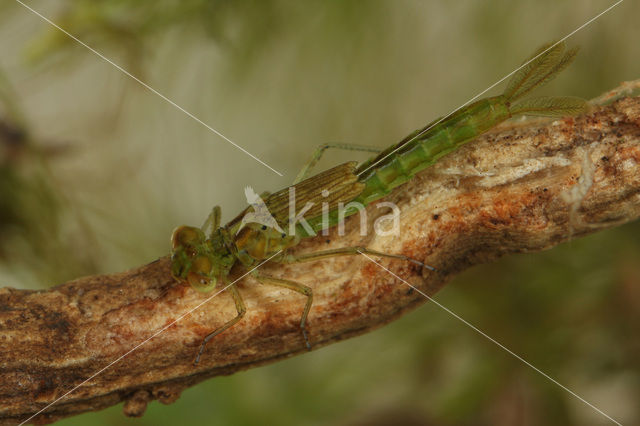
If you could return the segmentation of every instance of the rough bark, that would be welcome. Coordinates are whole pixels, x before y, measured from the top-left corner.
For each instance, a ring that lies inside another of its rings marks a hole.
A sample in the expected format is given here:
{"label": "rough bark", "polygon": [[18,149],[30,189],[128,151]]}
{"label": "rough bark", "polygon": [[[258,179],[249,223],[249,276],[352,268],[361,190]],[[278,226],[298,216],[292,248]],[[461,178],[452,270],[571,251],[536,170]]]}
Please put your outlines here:
{"label": "rough bark", "polygon": [[[329,236],[306,240],[295,248],[296,252],[360,245],[391,253],[403,253],[438,268],[435,273],[399,260],[377,259],[380,263],[430,296],[459,272],[475,264],[491,261],[506,254],[548,249],[564,241],[636,219],[640,214],[640,98],[621,98],[608,107],[596,107],[587,115],[555,121],[529,121],[504,125],[455,152],[392,193],[386,200],[396,203],[402,212],[399,236],[360,236],[358,217],[347,220],[345,236],[339,236],[335,227]],[[209,297],[171,279],[168,257],[163,257],[149,264],[122,273],[81,278],[44,291],[0,289],[0,423],[8,424],[25,420],[192,309]],[[218,295],[29,421],[43,423],[87,411],[98,410],[126,400],[125,415],[141,416],[149,400],[172,403],[182,390],[208,378],[262,365],[306,351],[298,325],[305,298],[298,293],[260,284],[247,277],[238,284],[249,310],[242,321],[210,342],[198,367],[192,365],[199,343],[206,334],[235,316],[235,307],[227,292]],[[264,265],[264,272],[313,286],[315,297],[307,325],[313,349],[377,328],[422,303],[427,299],[364,257],[343,257],[290,266]],[[375,204],[368,207],[369,221],[387,212]]]}

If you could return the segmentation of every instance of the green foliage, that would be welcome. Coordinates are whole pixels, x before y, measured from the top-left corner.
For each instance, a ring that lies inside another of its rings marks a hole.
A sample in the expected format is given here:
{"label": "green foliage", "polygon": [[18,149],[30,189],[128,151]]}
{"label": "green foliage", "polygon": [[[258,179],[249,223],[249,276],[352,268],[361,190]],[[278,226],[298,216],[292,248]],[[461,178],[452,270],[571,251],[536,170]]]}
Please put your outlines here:
{"label": "green foliage", "polygon": [[54,147],[44,148],[32,137],[26,120],[22,112],[15,92],[0,69],[0,259],[11,265],[13,270],[29,272],[39,280],[60,282],[78,275],[93,272],[89,256],[83,255],[82,247],[74,245],[62,231],[61,216],[64,209],[63,196],[55,186],[48,162],[51,155],[56,153]]}

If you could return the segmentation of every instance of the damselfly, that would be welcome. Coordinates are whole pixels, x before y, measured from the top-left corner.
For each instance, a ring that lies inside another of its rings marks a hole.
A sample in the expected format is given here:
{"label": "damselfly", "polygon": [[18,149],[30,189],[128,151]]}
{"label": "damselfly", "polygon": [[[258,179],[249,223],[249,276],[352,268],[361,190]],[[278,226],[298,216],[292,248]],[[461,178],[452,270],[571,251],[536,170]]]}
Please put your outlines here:
{"label": "damselfly", "polygon": [[[306,329],[307,318],[313,302],[313,290],[304,284],[263,274],[254,268],[267,259],[271,262],[294,263],[313,261],[331,257],[364,254],[403,260],[434,270],[421,262],[401,254],[389,254],[362,247],[348,247],[293,256],[288,250],[317,232],[336,225],[342,219],[355,211],[341,212],[340,206],[353,202],[366,205],[381,198],[445,155],[509,118],[524,115],[557,117],[577,114],[586,111],[587,103],[583,99],[572,97],[541,97],[518,101],[525,95],[552,79],[574,59],[578,49],[565,50],[564,42],[542,46],[514,73],[502,95],[479,100],[414,132],[398,143],[381,152],[375,157],[358,166],[356,162],[347,162],[307,179],[308,172],[326,149],[332,147],[372,151],[371,147],[352,145],[324,145],[318,148],[293,185],[273,194],[262,194],[263,205],[274,222],[254,222],[243,220],[249,214],[258,214],[255,207],[249,207],[226,225],[221,226],[221,208],[216,206],[201,228],[181,226],[174,230],[172,237],[172,274],[178,281],[185,281],[199,291],[209,292],[219,284],[227,286],[235,302],[238,315],[203,338],[194,364],[198,363],[207,343],[214,337],[239,322],[247,310],[236,285],[229,282],[229,274],[234,265],[239,264],[246,269],[260,282],[288,288],[308,297],[301,317],[300,328],[307,348],[312,349]],[[312,206],[303,213],[309,226],[292,225],[290,211],[296,212],[308,203]],[[290,206],[290,190],[295,190],[295,206]]]}

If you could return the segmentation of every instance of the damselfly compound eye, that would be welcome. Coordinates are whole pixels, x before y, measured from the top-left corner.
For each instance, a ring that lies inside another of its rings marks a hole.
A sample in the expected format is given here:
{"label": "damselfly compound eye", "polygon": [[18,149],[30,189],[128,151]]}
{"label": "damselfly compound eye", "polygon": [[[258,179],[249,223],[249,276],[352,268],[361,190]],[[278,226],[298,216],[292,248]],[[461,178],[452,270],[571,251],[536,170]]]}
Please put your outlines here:
{"label": "damselfly compound eye", "polygon": [[204,235],[200,229],[188,226],[180,226],[174,230],[171,238],[172,242],[172,246],[174,250],[180,247],[184,247],[193,246],[203,242],[204,240]]}

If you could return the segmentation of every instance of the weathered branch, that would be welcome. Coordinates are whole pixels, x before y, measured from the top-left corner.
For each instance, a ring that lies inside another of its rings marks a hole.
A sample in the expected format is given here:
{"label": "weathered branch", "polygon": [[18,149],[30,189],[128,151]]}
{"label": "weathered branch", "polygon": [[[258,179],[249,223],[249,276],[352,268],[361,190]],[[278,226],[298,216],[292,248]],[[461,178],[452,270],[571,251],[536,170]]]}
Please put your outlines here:
{"label": "weathered branch", "polygon": [[[417,266],[396,260],[379,260],[382,264],[431,296],[457,273],[475,264],[490,261],[505,254],[548,249],[564,241],[636,219],[640,213],[640,98],[625,98],[580,117],[555,121],[530,121],[503,126],[440,161],[386,198],[401,207],[400,236],[359,236],[359,218],[348,219],[346,236],[339,237],[335,228],[330,236],[303,241],[296,252],[360,245],[392,253],[404,253],[436,267],[438,272],[422,271]],[[45,291],[0,289],[1,422],[12,423],[26,419],[209,297],[173,281],[167,256],[147,265],[123,273],[82,278]],[[230,295],[220,294],[113,365],[35,418],[35,422],[47,422],[85,411],[102,409],[126,399],[125,414],[141,416],[148,401],[174,402],[182,390],[206,379],[273,362],[305,351],[298,324],[305,297],[280,288],[264,286],[247,277],[239,285],[249,311],[240,323],[211,341],[197,369],[191,364],[203,336],[236,315]],[[374,329],[425,302],[425,298],[370,261],[361,257],[343,257],[290,266],[264,265],[265,272],[311,285],[316,295],[307,326],[314,349]],[[388,213],[372,204],[368,209],[369,218]]]}

